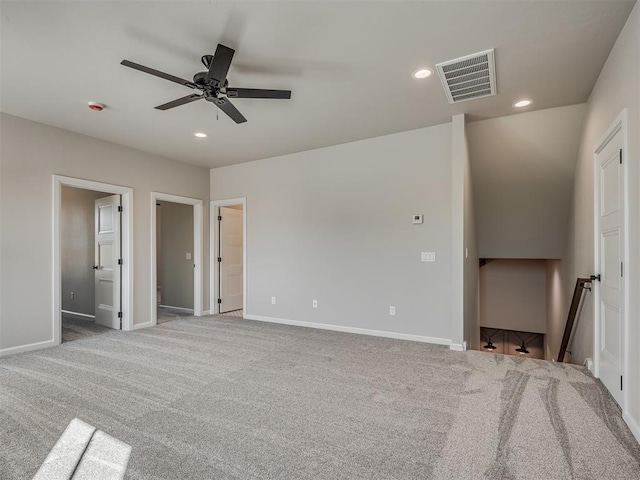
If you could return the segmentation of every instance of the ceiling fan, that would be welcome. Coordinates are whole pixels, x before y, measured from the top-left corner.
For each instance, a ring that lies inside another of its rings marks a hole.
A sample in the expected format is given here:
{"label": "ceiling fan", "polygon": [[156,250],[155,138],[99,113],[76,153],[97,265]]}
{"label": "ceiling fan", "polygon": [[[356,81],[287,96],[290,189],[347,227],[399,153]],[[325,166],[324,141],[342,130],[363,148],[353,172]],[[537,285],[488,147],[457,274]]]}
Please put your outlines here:
{"label": "ceiling fan", "polygon": [[199,100],[204,99],[214,104],[238,124],[246,122],[246,119],[228,99],[233,98],[291,99],[291,90],[278,90],[243,88],[233,88],[228,86],[227,76],[235,50],[221,44],[218,44],[214,55],[204,55],[200,59],[208,71],[195,73],[192,82],[142,65],[124,59],[120,64],[179,84],[195,90],[200,90],[202,94],[192,94],[155,107],[160,110],[166,110]]}

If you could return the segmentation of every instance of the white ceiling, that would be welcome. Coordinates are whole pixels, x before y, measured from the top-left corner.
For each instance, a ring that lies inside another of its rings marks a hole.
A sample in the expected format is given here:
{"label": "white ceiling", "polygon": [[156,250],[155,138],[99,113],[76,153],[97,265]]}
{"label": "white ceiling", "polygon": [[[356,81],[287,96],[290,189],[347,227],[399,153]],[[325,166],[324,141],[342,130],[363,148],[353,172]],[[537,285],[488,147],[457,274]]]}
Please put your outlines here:
{"label": "white ceiling", "polygon": [[[635,1],[490,1],[410,2],[389,0],[385,2],[306,1],[210,2],[180,1],[92,2],[1,2],[0,111],[197,165],[213,167],[295,152],[448,122],[453,114],[466,113],[477,119],[513,114],[512,102],[524,96],[534,99],[534,110],[584,102]],[[125,58],[190,80],[202,68],[200,56],[213,52],[218,41],[237,50],[229,75],[230,86],[292,89],[292,100],[234,99],[234,103],[249,121],[238,126],[222,114],[216,121],[216,108],[204,100],[164,112],[153,109],[157,105],[190,94],[193,90],[120,66]],[[498,96],[449,106],[437,75],[419,82],[409,76],[414,69],[495,47]],[[88,111],[86,101],[103,101],[109,108],[100,113]],[[208,133],[208,139],[196,140],[192,135],[196,130]]]}

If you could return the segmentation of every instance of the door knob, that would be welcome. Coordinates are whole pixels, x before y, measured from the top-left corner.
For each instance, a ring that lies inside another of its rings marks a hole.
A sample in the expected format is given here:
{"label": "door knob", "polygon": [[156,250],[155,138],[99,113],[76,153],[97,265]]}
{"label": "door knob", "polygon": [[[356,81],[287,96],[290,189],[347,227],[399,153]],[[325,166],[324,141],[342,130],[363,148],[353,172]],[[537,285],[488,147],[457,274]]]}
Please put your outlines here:
{"label": "door knob", "polygon": [[592,281],[598,280],[596,281],[601,281],[601,275],[599,274],[597,275],[590,275],[591,282]]}

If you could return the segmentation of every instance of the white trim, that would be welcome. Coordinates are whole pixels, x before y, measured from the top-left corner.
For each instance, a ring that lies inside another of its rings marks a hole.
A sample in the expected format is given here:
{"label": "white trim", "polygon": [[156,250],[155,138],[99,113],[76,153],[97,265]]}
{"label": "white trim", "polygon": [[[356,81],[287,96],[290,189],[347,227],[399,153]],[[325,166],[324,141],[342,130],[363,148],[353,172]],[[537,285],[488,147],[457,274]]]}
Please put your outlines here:
{"label": "white trim", "polygon": [[461,344],[457,343],[451,343],[449,346],[451,351],[458,351],[462,352],[466,351],[466,349],[464,343]]}
{"label": "white trim", "polygon": [[62,309],[61,312],[67,314],[81,317],[95,319],[95,315],[84,314],[82,313],[70,311]]}
{"label": "white trim", "polygon": [[142,323],[140,324],[136,324],[133,326],[133,330],[137,330],[154,326],[154,325],[151,321],[149,322]]}
{"label": "white trim", "polygon": [[210,309],[209,314],[216,314],[219,296],[217,287],[218,269],[218,262],[214,260],[218,258],[218,230],[217,225],[218,207],[242,205],[243,219],[243,309],[246,313],[247,303],[247,202],[246,197],[239,198],[218,200],[212,200],[210,203],[210,266]]}
{"label": "white trim", "polygon": [[61,344],[61,312],[62,308],[61,295],[61,239],[60,232],[61,198],[62,185],[82,189],[121,195],[121,204],[123,208],[122,221],[122,246],[121,255],[123,260],[122,271],[122,296],[121,300],[123,315],[122,324],[123,330],[132,330],[134,323],[133,315],[134,293],[133,281],[134,277],[133,220],[133,188],[57,175],[53,175],[52,181],[53,185],[53,220],[52,232],[53,266],[52,330],[53,341],[55,345]]}
{"label": "white trim", "polygon": [[203,232],[203,201],[199,199],[151,191],[151,243],[150,247],[151,257],[150,266],[151,264],[151,321],[140,325],[157,325],[157,278],[156,249],[157,233],[156,229],[157,215],[156,205],[157,201],[165,201],[193,206],[193,221],[194,229],[193,233],[194,243],[194,253],[193,257],[194,265],[194,316],[201,316],[203,308],[203,242],[202,238]]}
{"label": "white trim", "polygon": [[31,344],[8,348],[0,349],[0,357],[22,353],[41,349],[54,347],[60,345],[53,340],[46,340],[48,341],[39,342]]}
{"label": "white trim", "polygon": [[188,312],[193,313],[194,311],[194,309],[185,308],[183,307],[179,307],[167,305],[159,304],[158,307],[170,309],[180,311]]}
{"label": "white trim", "polygon": [[640,426],[631,415],[627,410],[623,414],[623,418],[624,420],[627,424],[632,433],[639,442],[640,442]]}
{"label": "white trim", "polygon": [[451,339],[447,339],[392,332],[344,326],[319,323],[302,321],[285,319],[254,315],[244,315],[244,320],[251,320],[272,323],[289,325],[310,328],[372,336],[412,341],[424,343],[443,345],[448,346],[452,346]]}
{"label": "white trim", "polygon": [[211,313],[210,310],[206,310],[204,311],[203,312],[203,316],[207,316],[212,314]]}
{"label": "white trim", "polygon": [[[618,132],[622,131],[623,169],[623,215],[624,223],[623,244],[623,260],[627,272],[629,272],[629,252],[630,248],[629,241],[629,189],[628,180],[629,176],[628,167],[629,162],[628,155],[628,109],[624,108],[616,118],[597,144],[593,154],[594,162],[594,192],[593,196],[594,206],[593,216],[594,220],[594,265],[596,269],[600,268],[599,213],[599,174],[598,155]],[[630,275],[628,273],[623,276],[623,327],[624,337],[622,374],[629,386],[629,309]],[[600,375],[600,330],[601,326],[599,313],[600,293],[599,282],[594,282],[593,310],[594,318],[594,343],[593,374],[597,379]],[[629,401],[629,388],[624,388],[623,393],[623,401],[621,407],[625,418],[631,418],[628,411]]]}

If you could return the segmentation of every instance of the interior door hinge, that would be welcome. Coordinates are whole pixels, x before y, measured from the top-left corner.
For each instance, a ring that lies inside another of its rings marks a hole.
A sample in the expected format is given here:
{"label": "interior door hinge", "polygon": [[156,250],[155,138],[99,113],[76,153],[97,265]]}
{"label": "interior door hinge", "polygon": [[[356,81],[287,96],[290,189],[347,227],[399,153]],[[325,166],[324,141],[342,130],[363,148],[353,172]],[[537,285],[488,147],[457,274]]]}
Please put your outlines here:
{"label": "interior door hinge", "polygon": [[623,277],[623,262],[621,262],[621,277]]}
{"label": "interior door hinge", "polygon": [[121,259],[118,259],[118,265],[123,265],[123,259],[119,258]]}
{"label": "interior door hinge", "polygon": [[118,210],[117,211],[121,213],[123,212],[123,208],[122,206],[118,206]]}
{"label": "interior door hinge", "polygon": [[218,221],[222,221],[222,217],[220,214],[218,217]]}
{"label": "interior door hinge", "polygon": [[218,297],[217,303],[220,304],[222,303],[222,300],[219,298]]}
{"label": "interior door hinge", "polygon": [[621,374],[620,379],[620,389],[622,392],[623,388],[623,377]]}
{"label": "interior door hinge", "polygon": [[619,160],[620,164],[622,164],[622,160],[623,152],[621,148],[619,151]]}
{"label": "interior door hinge", "polygon": [[218,257],[217,260],[219,263],[223,260],[222,259],[221,257]]}
{"label": "interior door hinge", "polygon": [[120,312],[118,312],[117,316],[119,317],[117,318],[121,318],[123,317],[123,313],[121,310]]}

